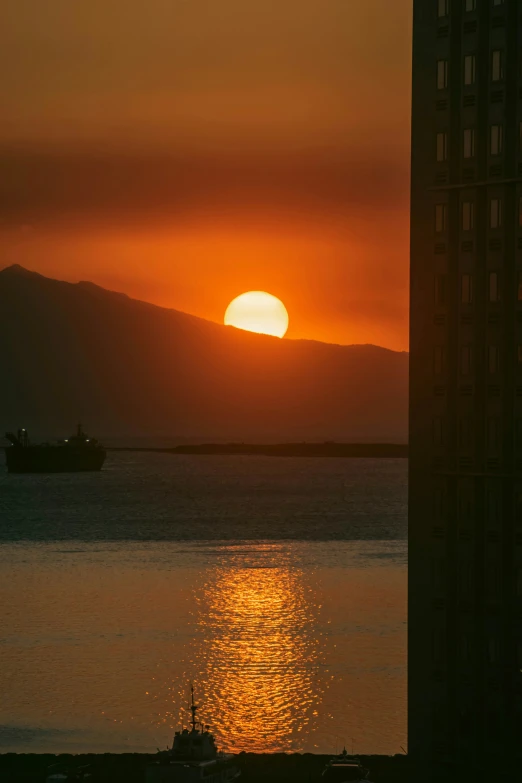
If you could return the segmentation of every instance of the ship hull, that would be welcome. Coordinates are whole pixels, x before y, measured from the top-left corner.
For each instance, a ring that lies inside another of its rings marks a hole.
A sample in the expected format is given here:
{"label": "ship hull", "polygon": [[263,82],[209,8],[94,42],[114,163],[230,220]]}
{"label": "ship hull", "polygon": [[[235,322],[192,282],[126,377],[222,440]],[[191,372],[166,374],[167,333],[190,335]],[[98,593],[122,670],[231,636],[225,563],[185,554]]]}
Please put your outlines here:
{"label": "ship hull", "polygon": [[97,449],[77,451],[64,447],[29,447],[21,448],[11,447],[5,448],[7,469],[9,473],[59,473],[100,471],[105,461],[106,453],[104,449]]}

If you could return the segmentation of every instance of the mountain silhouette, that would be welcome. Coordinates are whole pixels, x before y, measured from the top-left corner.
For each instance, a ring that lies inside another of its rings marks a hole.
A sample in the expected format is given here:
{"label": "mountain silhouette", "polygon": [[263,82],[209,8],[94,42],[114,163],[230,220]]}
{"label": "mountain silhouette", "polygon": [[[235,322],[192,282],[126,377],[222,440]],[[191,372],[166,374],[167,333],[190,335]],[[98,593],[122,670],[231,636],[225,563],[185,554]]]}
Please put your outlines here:
{"label": "mountain silhouette", "polygon": [[93,436],[140,435],[247,440],[317,439],[407,441],[407,355],[368,345],[341,346],[311,341],[272,338],[226,327],[200,318],[133,299],[84,281],[76,284],[54,280],[14,265],[0,271],[0,358],[3,372],[0,387],[0,426],[2,430],[25,426],[36,434],[60,436],[69,432],[80,417]]}

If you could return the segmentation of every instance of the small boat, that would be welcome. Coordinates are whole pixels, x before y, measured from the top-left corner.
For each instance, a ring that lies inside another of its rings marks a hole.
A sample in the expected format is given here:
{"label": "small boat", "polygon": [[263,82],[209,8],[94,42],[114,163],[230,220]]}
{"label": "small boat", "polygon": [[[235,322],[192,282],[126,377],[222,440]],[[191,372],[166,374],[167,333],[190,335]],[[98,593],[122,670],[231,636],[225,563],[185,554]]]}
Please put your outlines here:
{"label": "small boat", "polygon": [[334,757],[329,761],[322,774],[322,783],[371,783],[368,779],[369,770],[364,767],[356,756],[348,754],[345,747],[342,753]]}
{"label": "small boat", "polygon": [[91,765],[85,765],[77,767],[73,767],[66,763],[58,763],[49,767],[47,771],[46,783],[90,783],[92,778]]}
{"label": "small boat", "polygon": [[194,689],[191,685],[191,697],[190,710],[192,715],[190,729],[186,728],[175,732],[172,748],[158,752],[156,760],[146,767],[146,783],[194,783],[205,780],[206,783],[229,783],[240,776],[241,771],[236,762],[233,754],[221,752],[217,748],[214,737],[209,731],[209,727],[196,719],[197,706],[194,700]]}

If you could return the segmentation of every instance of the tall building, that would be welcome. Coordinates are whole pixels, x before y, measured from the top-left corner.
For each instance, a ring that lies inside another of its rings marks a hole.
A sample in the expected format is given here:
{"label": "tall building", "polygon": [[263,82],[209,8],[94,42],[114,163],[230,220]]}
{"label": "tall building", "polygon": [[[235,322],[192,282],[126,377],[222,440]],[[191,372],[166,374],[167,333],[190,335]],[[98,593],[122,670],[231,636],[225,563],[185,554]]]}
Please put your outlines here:
{"label": "tall building", "polygon": [[496,759],[522,759],[522,0],[414,0],[412,156],[409,570],[409,754],[426,768],[438,760],[470,770],[477,761],[483,770]]}

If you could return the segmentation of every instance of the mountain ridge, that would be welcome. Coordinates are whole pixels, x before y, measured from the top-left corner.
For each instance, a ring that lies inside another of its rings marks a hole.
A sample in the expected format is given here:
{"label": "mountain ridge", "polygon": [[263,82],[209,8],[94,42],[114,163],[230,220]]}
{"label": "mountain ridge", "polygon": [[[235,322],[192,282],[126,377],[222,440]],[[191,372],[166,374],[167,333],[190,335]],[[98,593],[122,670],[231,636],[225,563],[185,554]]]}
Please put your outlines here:
{"label": "mountain ridge", "polygon": [[[226,326],[219,323],[175,308],[165,307],[145,300],[137,299],[125,293],[107,289],[91,281],[81,280],[74,282],[56,279],[28,269],[18,264],[13,264],[0,269],[0,275],[5,273],[28,277],[32,276],[57,283],[61,283],[70,286],[77,286],[93,292],[116,297],[148,307],[177,314],[189,318],[229,330],[245,331],[231,326]],[[284,338],[285,340],[296,343],[319,344],[323,346],[328,346],[354,348],[372,348],[382,351],[402,355],[409,355],[408,351],[398,351],[371,343],[335,343],[305,338]],[[281,339],[268,335],[257,335],[274,340]]]}
{"label": "mountain ridge", "polygon": [[310,439],[370,438],[407,441],[407,354],[372,345],[339,345],[310,340],[285,340],[235,329],[176,310],[164,308],[108,290],[87,281],[76,283],[54,280],[16,265],[0,270],[0,357],[5,374],[0,390],[0,424],[11,429],[21,423],[40,432],[68,431],[80,416],[93,433],[164,434],[223,438],[262,437]]}

